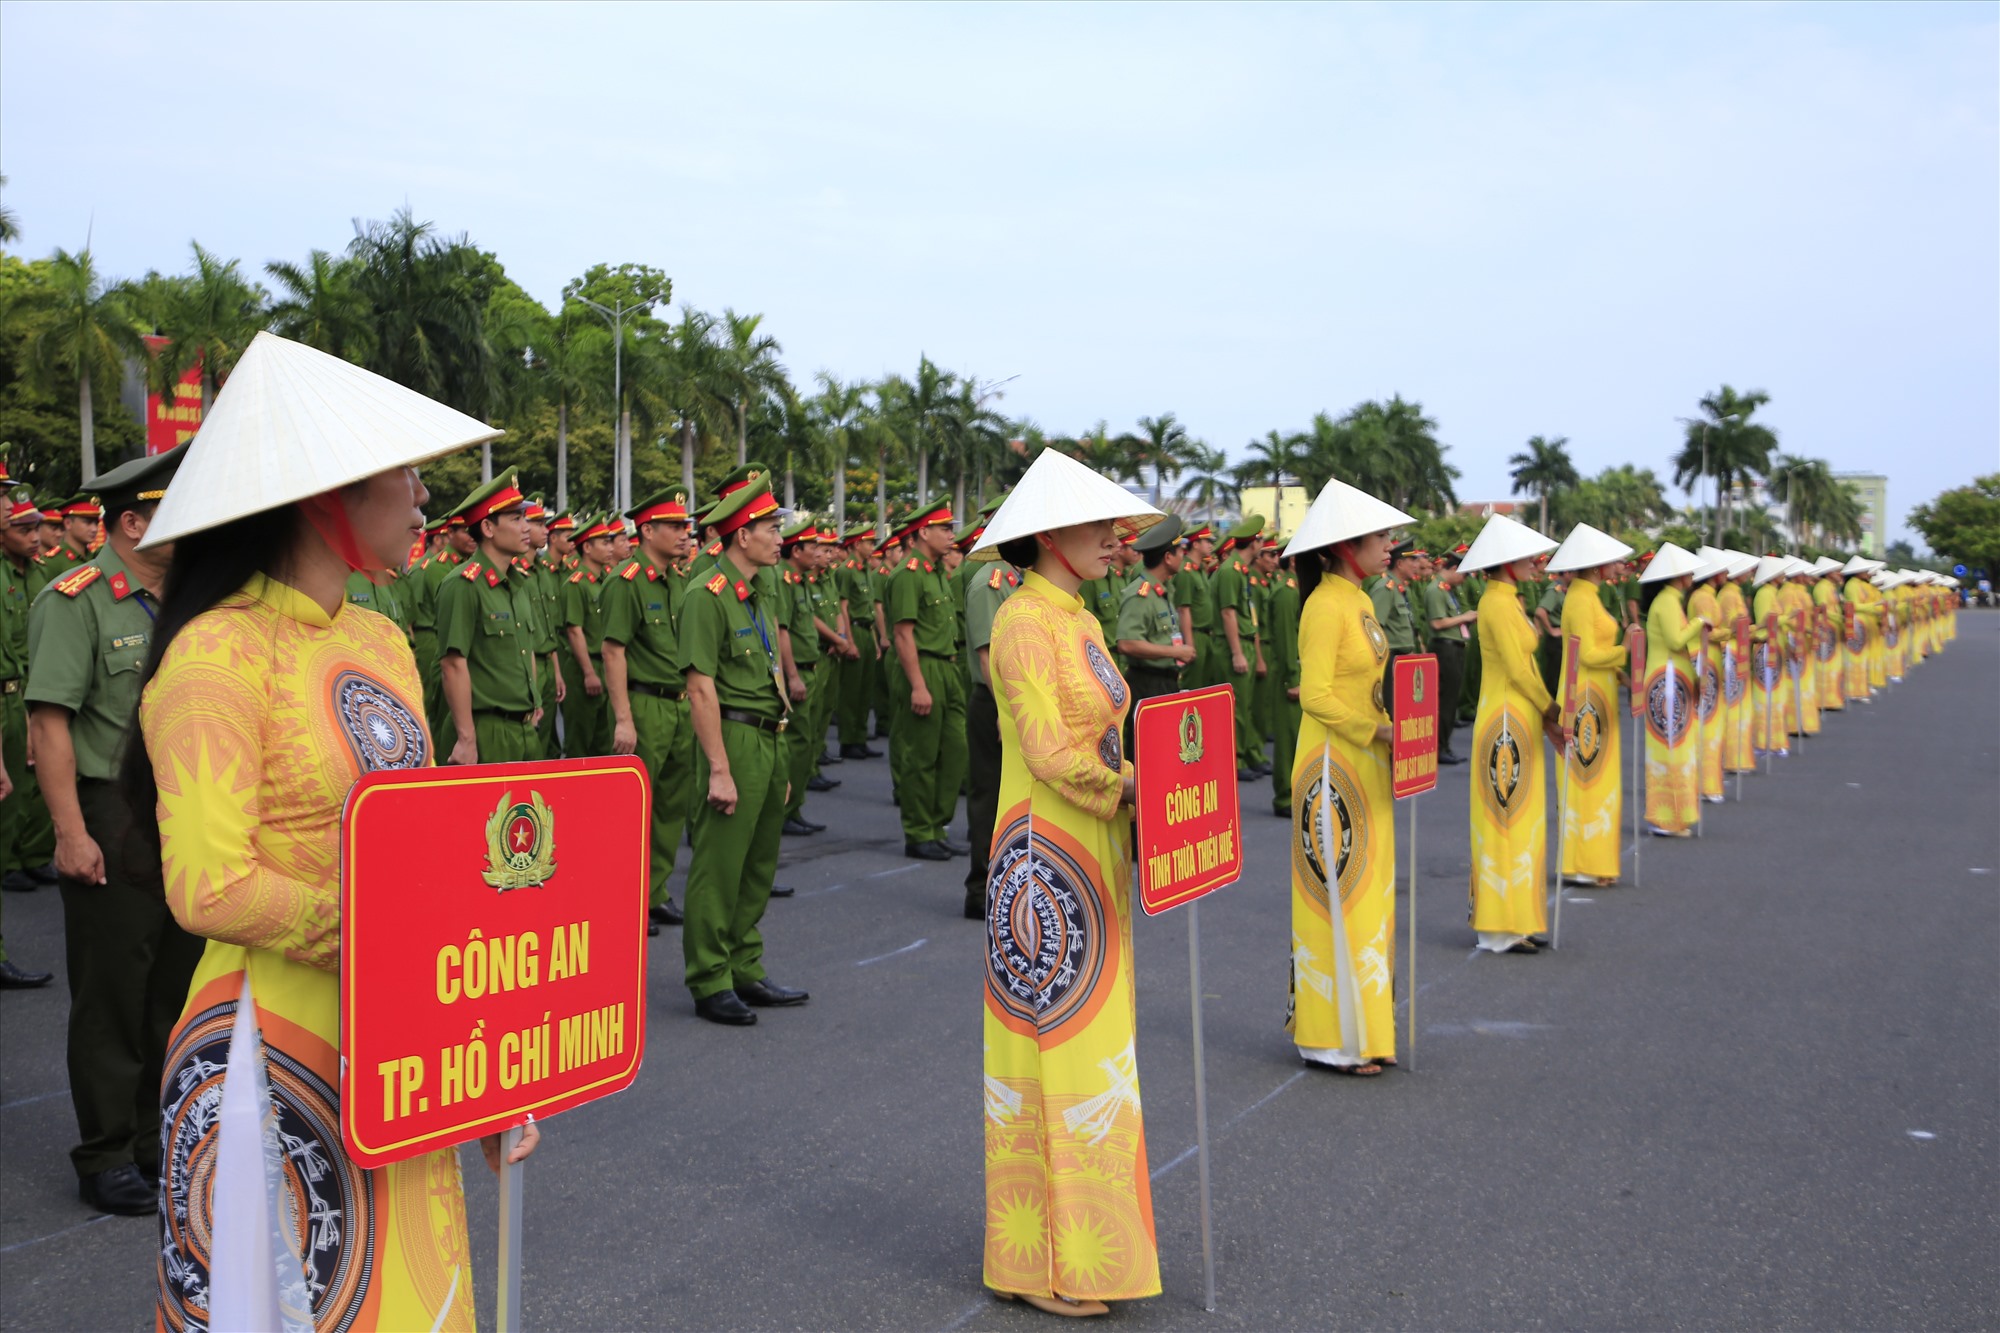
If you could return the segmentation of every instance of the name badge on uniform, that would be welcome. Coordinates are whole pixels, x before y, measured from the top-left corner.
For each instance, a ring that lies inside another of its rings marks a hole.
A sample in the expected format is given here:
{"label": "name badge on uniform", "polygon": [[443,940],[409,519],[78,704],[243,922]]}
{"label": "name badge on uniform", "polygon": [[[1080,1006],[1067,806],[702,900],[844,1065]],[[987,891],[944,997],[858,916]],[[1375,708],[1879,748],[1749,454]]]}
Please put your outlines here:
{"label": "name badge on uniform", "polygon": [[111,641],[110,647],[113,651],[146,646],[148,635],[143,632],[115,637]]}

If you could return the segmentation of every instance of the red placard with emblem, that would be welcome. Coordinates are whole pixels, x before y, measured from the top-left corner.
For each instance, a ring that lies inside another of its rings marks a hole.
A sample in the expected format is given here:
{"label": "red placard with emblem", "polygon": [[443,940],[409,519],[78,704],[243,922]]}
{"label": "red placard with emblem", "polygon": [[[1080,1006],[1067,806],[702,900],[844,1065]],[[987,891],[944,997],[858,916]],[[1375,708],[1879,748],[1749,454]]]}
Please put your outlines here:
{"label": "red placard with emblem", "polygon": [[1628,681],[1631,715],[1636,718],[1643,714],[1645,708],[1646,648],[1646,637],[1644,629],[1635,625],[1628,634]]}
{"label": "red placard with emblem", "polygon": [[1193,901],[1241,877],[1243,858],[1237,773],[1233,691],[1225,684],[1143,700],[1134,715],[1134,753],[1140,907],[1151,916]]}
{"label": "red placard with emblem", "polygon": [[342,1137],[357,1163],[373,1168],[500,1131],[616,1092],[634,1081],[643,1055],[651,784],[640,760],[624,757],[376,772],[364,776],[350,792],[343,821],[340,1080]]}
{"label": "red placard with emblem", "polygon": [[1412,654],[1396,657],[1393,666],[1392,692],[1394,716],[1392,727],[1392,794],[1395,800],[1429,791],[1436,787],[1440,674],[1434,654]]}

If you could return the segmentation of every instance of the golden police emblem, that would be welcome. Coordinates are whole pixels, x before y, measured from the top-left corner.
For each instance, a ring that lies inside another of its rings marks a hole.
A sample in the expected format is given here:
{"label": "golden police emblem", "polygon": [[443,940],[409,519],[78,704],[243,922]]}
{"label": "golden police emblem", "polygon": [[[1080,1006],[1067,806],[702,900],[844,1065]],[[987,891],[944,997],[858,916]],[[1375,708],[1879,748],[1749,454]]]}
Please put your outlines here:
{"label": "golden police emblem", "polygon": [[525,887],[538,887],[548,882],[555,872],[552,812],[539,793],[531,793],[528,802],[512,802],[511,792],[504,792],[496,809],[486,824],[488,867],[483,875],[484,883],[502,892]]}
{"label": "golden police emblem", "polygon": [[1204,753],[1203,724],[1198,711],[1190,706],[1184,712],[1179,725],[1179,757],[1183,763],[1192,764],[1200,761]]}

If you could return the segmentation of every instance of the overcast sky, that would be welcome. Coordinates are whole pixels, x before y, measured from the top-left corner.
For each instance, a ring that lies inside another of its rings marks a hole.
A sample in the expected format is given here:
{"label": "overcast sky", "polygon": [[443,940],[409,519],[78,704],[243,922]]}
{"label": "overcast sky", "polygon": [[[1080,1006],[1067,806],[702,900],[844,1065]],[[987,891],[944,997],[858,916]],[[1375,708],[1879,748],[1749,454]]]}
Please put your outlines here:
{"label": "overcast sky", "polygon": [[1237,453],[1249,439],[1400,391],[1436,417],[1468,501],[1507,494],[1506,456],[1532,434],[1565,435],[1585,472],[1628,461],[1668,474],[1682,416],[1720,383],[1767,390],[1784,449],[1889,475],[1892,515],[2000,464],[2000,12],[1994,5],[1089,7],[56,5],[0,3],[0,165],[28,256],[92,243],[110,275],[185,269],[191,238],[250,267],[345,245],[353,223],[403,206],[491,251],[544,303],[592,262],[646,262],[672,274],[676,301],[764,313],[796,380],[911,370],[919,354],[986,379],[1017,375],[1000,407],[1061,433],[1173,410],[1198,437]]}

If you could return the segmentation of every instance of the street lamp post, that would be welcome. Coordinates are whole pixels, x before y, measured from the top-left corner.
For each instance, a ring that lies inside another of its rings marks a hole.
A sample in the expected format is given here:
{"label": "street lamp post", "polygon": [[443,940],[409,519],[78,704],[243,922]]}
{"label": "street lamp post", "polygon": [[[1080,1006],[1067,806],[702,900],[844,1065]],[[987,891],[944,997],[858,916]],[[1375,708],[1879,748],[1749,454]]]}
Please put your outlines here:
{"label": "street lamp post", "polygon": [[621,299],[609,308],[578,293],[569,297],[593,309],[611,325],[614,337],[614,491],[612,507],[620,513],[631,506],[631,456],[622,391],[622,320],[629,315],[650,312],[653,302],[648,300],[627,306]]}

